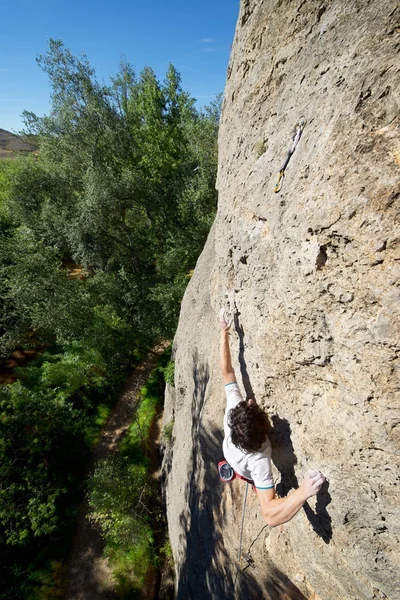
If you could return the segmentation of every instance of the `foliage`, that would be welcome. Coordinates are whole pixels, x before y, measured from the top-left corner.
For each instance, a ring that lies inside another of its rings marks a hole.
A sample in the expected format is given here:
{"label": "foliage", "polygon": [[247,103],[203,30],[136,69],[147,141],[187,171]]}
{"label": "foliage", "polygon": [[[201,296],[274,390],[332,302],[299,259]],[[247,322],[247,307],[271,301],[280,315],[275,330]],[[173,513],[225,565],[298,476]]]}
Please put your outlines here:
{"label": "foliage", "polygon": [[[75,57],[59,40],[51,40],[48,51],[37,60],[49,77],[52,88],[52,108],[44,118],[25,111],[26,135],[36,142],[39,153],[0,163],[0,357],[7,357],[16,349],[39,351],[34,361],[18,371],[20,381],[0,391],[0,543],[3,559],[0,569],[5,591],[0,598],[26,599],[51,589],[54,569],[45,567],[52,558],[58,563],[67,547],[81,494],[87,456],[131,365],[153,344],[174,335],[183,294],[212,222],[216,207],[217,134],[220,102],[198,111],[193,100],[182,88],[179,74],[171,64],[162,83],[148,67],[137,76],[131,66],[124,62],[109,85],[100,82],[85,56]],[[122,488],[145,490],[135,504],[147,506],[153,492],[143,470],[148,462],[146,443],[159,402],[163,379],[173,382],[173,367],[166,358],[144,391],[140,407],[115,463],[103,465],[93,481],[94,513],[109,537],[108,548],[122,568],[116,567],[122,582],[126,556],[139,557],[142,564],[153,560],[151,534],[144,512],[135,525]],[[114,491],[119,493],[119,510],[107,506],[107,497]],[[125,551],[117,545],[117,539],[125,539]],[[142,576],[136,568],[137,585]]]}
{"label": "foliage", "polygon": [[119,597],[130,599],[142,597],[141,590],[142,590],[149,572],[152,566],[153,560],[152,552],[150,551],[153,540],[150,526],[143,526],[141,533],[136,539],[135,544],[129,546],[113,545],[109,544],[107,547],[107,554],[112,567],[113,577],[117,584],[117,593]]}
{"label": "foliage", "polygon": [[172,568],[173,566],[173,554],[171,545],[169,540],[167,539],[166,539],[163,545],[160,547],[159,552],[161,557],[164,557],[167,563],[168,567]]}
{"label": "foliage", "polygon": [[161,437],[164,442],[165,443],[169,443],[172,439],[173,430],[174,426],[174,421],[170,421],[170,422],[166,424],[163,428],[162,432]]}
{"label": "foliage", "polygon": [[164,389],[163,382],[163,365],[168,359],[169,351],[153,371],[146,384],[141,390],[135,417],[119,447],[117,454],[98,463],[89,482],[88,495],[91,512],[90,518],[100,525],[106,544],[106,552],[114,578],[117,582],[118,594],[123,597],[141,589],[151,567],[159,560],[154,547],[154,536],[152,524],[154,520],[154,512],[157,508],[155,483],[149,471],[149,446],[151,442],[151,429],[161,403]]}
{"label": "foliage", "polygon": [[175,365],[174,361],[169,361],[166,366],[162,369],[165,381],[168,385],[174,386]]}
{"label": "foliage", "polygon": [[[76,58],[58,41],[51,40],[48,53],[38,60],[53,84],[53,106],[50,115],[41,119],[29,113],[25,114],[28,131],[34,131],[40,141],[40,161],[24,164],[10,193],[9,208],[42,237],[78,262],[98,270],[117,273],[122,269],[130,283],[126,293],[137,285],[146,301],[147,310],[140,302],[141,313],[162,313],[170,333],[177,319],[180,300],[187,281],[184,275],[194,266],[214,216],[216,205],[215,183],[217,163],[216,137],[219,117],[219,101],[203,111],[196,110],[192,99],[181,89],[180,76],[171,64],[162,85],[158,82],[152,69],[146,67],[137,79],[131,66],[123,64],[110,87],[99,84],[86,58]],[[133,307],[138,300],[135,293],[129,304]],[[176,291],[166,295],[170,285]],[[158,320],[158,329],[164,325]]]}
{"label": "foliage", "polygon": [[254,146],[254,151],[256,155],[257,158],[261,157],[266,151],[267,149],[267,145],[264,139],[260,139],[262,140],[257,141],[255,145]]}
{"label": "foliage", "polygon": [[88,318],[89,307],[82,288],[74,281],[68,279],[67,274],[60,266],[60,260],[54,248],[35,239],[32,231],[22,226],[14,230],[13,234],[6,232],[0,235],[0,285],[2,289],[2,300],[5,308],[0,318],[0,326],[4,331],[0,344],[0,349],[4,355],[18,343],[24,333],[30,329],[36,330],[43,339],[56,338],[59,343],[68,343],[80,336],[81,331],[85,329]]}
{"label": "foliage", "polygon": [[147,479],[146,466],[142,464],[131,464],[126,456],[118,456],[101,462],[96,468],[90,482],[89,500],[92,510],[91,519],[100,524],[104,535],[109,543],[117,545],[135,544],[137,536],[142,535],[142,517],[144,502],[151,495],[151,491],[146,484]]}
{"label": "foliage", "polygon": [[152,424],[159,409],[160,401],[162,397],[164,389],[163,381],[163,367],[159,365],[151,374],[145,386],[141,389],[140,396],[140,401],[136,411],[135,418],[129,427],[126,435],[122,444],[122,451],[131,457],[137,460],[146,461],[146,452]]}
{"label": "foliage", "polygon": [[67,579],[67,571],[66,564],[60,560],[53,560],[49,562],[47,569],[42,569],[33,573],[30,579],[35,582],[35,588],[32,593],[30,600],[62,600],[65,596],[65,587]]}
{"label": "foliage", "polygon": [[31,542],[32,538],[51,535],[60,528],[67,517],[68,506],[77,488],[73,483],[72,474],[77,471],[85,454],[84,433],[84,424],[78,411],[51,390],[32,392],[18,382],[0,390],[0,479],[8,484],[0,487],[0,543],[20,546]]}
{"label": "foliage", "polygon": [[58,397],[67,399],[83,387],[87,387],[94,385],[96,388],[101,386],[104,380],[105,364],[99,351],[91,348],[83,347],[78,342],[74,342],[69,346],[67,346],[65,352],[59,355],[49,355],[49,360],[44,361],[41,367],[41,381],[44,386],[54,388],[58,390]]}

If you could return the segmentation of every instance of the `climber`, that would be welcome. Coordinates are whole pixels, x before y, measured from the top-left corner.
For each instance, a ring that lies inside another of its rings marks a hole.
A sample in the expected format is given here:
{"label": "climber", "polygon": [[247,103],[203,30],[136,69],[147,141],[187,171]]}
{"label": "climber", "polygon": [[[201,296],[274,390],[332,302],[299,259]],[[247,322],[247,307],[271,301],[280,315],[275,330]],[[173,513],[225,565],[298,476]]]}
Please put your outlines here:
{"label": "climber", "polygon": [[326,479],[321,472],[313,470],[308,471],[299,487],[288,496],[283,498],[276,498],[271,466],[271,445],[267,436],[268,418],[266,414],[257,404],[254,399],[244,400],[237,385],[235,373],[232,367],[228,336],[230,327],[225,315],[225,309],[221,309],[219,317],[221,338],[220,343],[220,356],[222,373],[224,381],[227,401],[227,405],[224,418],[224,433],[223,450],[226,461],[239,476],[253,483],[260,505],[262,516],[268,525],[274,527],[282,524],[292,519],[301,508],[307,499],[317,494]]}

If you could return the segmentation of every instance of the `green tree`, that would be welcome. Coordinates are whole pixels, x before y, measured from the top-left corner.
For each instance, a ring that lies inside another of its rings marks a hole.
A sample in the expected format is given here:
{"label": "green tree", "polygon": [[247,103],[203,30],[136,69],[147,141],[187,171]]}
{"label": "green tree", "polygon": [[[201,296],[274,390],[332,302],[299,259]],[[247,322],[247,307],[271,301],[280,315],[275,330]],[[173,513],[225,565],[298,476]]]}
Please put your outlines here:
{"label": "green tree", "polygon": [[[220,102],[198,111],[194,100],[182,88],[179,74],[171,64],[163,82],[158,81],[153,70],[147,67],[138,76],[126,61],[108,86],[100,82],[85,56],[75,57],[59,40],[51,40],[48,51],[37,60],[49,77],[53,92],[50,114],[40,118],[29,112],[25,112],[26,134],[38,143],[39,154],[0,164],[0,353],[5,356],[15,348],[28,346],[27,331],[41,344],[41,353],[30,366],[20,370],[21,381],[0,392],[0,495],[3,505],[0,544],[6,558],[2,567],[9,581],[16,581],[14,598],[27,598],[31,594],[30,573],[38,570],[47,550],[53,553],[72,517],[81,482],[80,466],[94,437],[99,408],[110,402],[138,352],[149,348],[158,339],[173,335],[183,294],[214,217],[216,206],[217,137]],[[132,469],[121,466],[126,457],[122,452],[115,465],[107,465],[95,475],[94,502],[101,525],[117,533],[111,550],[119,556],[121,579],[130,554],[145,564],[152,541],[143,512],[142,527],[131,521],[133,506],[141,506],[138,496],[125,491],[133,486],[143,490],[140,467],[133,461]],[[109,485],[118,490],[119,505],[107,508]],[[85,274],[75,279],[66,267],[73,261],[85,269]],[[115,539],[128,535],[125,555],[120,555]],[[133,444],[143,428],[126,436]],[[37,559],[38,547],[47,549]]]}
{"label": "green tree", "polygon": [[79,412],[61,398],[59,394],[52,392],[31,392],[20,383],[0,388],[0,539],[0,544],[25,545],[34,537],[53,535],[64,525],[72,498],[77,491],[73,473],[77,474],[86,452],[85,443],[84,423]]}

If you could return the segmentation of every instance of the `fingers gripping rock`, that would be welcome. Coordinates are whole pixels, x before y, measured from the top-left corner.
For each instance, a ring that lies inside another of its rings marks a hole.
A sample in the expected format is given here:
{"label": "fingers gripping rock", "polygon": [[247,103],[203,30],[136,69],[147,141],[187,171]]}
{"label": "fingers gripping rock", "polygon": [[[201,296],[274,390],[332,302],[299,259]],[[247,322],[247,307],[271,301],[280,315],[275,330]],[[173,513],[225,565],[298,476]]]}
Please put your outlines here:
{"label": "fingers gripping rock", "polygon": [[307,498],[316,495],[320,490],[322,486],[326,479],[324,475],[319,471],[314,470],[310,469],[306,474],[302,484],[304,492]]}
{"label": "fingers gripping rock", "polygon": [[231,321],[228,320],[228,317],[227,317],[225,308],[221,308],[219,314],[218,321],[219,319],[221,329],[226,330],[224,329],[229,329],[231,325]]}

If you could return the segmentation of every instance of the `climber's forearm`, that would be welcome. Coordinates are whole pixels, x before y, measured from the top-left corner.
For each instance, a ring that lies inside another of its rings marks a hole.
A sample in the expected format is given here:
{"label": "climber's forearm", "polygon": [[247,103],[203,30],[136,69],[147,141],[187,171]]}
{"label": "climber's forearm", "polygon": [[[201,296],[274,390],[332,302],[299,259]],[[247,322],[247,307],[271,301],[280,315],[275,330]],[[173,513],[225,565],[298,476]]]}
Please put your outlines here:
{"label": "climber's forearm", "polygon": [[257,495],[259,499],[262,514],[268,525],[273,526],[281,525],[293,518],[308,499],[318,493],[326,480],[325,476],[319,471],[310,468],[305,475],[303,480],[298,488],[288,496],[284,498],[275,498],[275,492],[273,488],[263,490],[257,488]]}
{"label": "climber's forearm", "polygon": [[267,524],[273,527],[283,524],[292,519],[298,512],[306,501],[307,500],[301,488],[298,488],[287,497],[283,498],[274,498],[267,500],[265,495],[262,490],[257,490],[257,494],[259,498],[263,517]]}
{"label": "climber's forearm", "polygon": [[231,361],[231,357],[229,345],[229,338],[228,329],[223,329],[225,330],[221,330],[220,337],[220,361],[221,369],[225,384],[235,381],[235,373]]}

